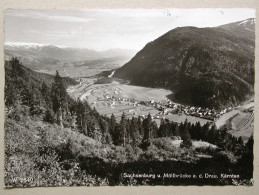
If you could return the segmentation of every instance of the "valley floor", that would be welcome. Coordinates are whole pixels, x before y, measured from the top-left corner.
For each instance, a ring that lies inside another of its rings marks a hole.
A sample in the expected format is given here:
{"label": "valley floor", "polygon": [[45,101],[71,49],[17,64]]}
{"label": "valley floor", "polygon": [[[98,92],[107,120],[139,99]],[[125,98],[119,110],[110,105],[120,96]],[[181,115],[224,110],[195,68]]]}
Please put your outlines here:
{"label": "valley floor", "polygon": [[186,120],[192,123],[200,122],[201,126],[208,122],[212,124],[215,120],[215,124],[218,129],[231,122],[231,125],[227,125],[231,134],[237,137],[243,137],[246,141],[253,133],[253,119],[254,117],[253,112],[254,102],[253,98],[247,101],[242,105],[232,108],[224,109],[219,117],[215,117],[213,122],[206,118],[199,117],[181,112],[179,113],[174,113],[174,108],[165,108],[169,101],[176,106],[180,104],[171,101],[166,97],[173,93],[169,90],[156,88],[150,88],[123,84],[113,79],[111,83],[95,84],[98,78],[85,78],[81,80],[80,84],[68,88],[67,91],[73,98],[87,101],[91,107],[96,109],[100,114],[110,116],[113,114],[119,121],[123,111],[128,118],[141,116],[144,118],[150,113],[152,117],[157,123],[159,126],[161,118],[167,119],[180,124]]}
{"label": "valley floor", "polygon": [[[100,114],[110,116],[114,114],[117,119],[119,120],[123,112],[125,113],[128,118],[136,117],[140,116],[145,117],[150,113],[153,118],[157,123],[159,125],[161,118],[168,119],[169,121],[173,121],[179,123],[183,122],[187,119],[189,122],[194,123],[199,122],[203,125],[208,122],[210,122],[209,120],[197,117],[184,114],[174,114],[169,112],[173,109],[166,109],[166,104],[170,101],[167,96],[173,93],[169,90],[157,88],[151,88],[121,84],[117,81],[107,84],[93,84],[97,80],[91,79],[86,79],[78,85],[69,87],[67,91],[73,98],[82,100],[86,100],[92,108],[95,108]],[[158,105],[154,106],[155,102]]]}

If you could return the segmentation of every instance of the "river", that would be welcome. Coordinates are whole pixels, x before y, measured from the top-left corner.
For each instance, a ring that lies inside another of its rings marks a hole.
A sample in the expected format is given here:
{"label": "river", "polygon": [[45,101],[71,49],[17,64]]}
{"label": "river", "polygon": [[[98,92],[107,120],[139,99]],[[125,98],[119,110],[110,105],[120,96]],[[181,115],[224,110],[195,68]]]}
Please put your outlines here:
{"label": "river", "polygon": [[108,77],[110,78],[114,75],[115,71],[115,69]]}

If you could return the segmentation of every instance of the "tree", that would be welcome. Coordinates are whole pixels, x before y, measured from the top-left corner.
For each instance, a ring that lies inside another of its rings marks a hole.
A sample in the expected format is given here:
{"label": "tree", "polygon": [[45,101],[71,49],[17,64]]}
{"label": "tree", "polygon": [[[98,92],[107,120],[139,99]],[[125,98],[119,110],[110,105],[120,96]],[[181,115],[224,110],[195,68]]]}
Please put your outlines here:
{"label": "tree", "polygon": [[168,124],[169,126],[169,130],[170,136],[174,136],[176,132],[177,124],[176,124],[173,122],[172,122]]}
{"label": "tree", "polygon": [[154,127],[152,123],[152,119],[150,114],[148,114],[147,118],[144,119],[143,122],[144,135],[143,138],[142,143],[147,146],[151,144],[151,140],[153,135],[153,127]]}
{"label": "tree", "polygon": [[127,130],[126,136],[128,144],[130,144],[132,137],[133,131],[132,133],[133,130],[131,128],[131,123],[129,118],[127,121],[126,128],[126,132]]}
{"label": "tree", "polygon": [[112,140],[109,130],[108,122],[103,118],[99,118],[98,121],[99,119],[99,124],[102,136],[102,143],[104,143],[108,144],[112,143]]}
{"label": "tree", "polygon": [[170,126],[169,122],[165,122],[164,118],[163,120],[162,118],[161,121],[159,128],[157,132],[157,136],[160,137],[167,137],[171,135],[169,134],[173,134],[170,132]]}
{"label": "tree", "polygon": [[29,86],[23,86],[23,87],[20,93],[21,101],[22,104],[25,105],[29,106],[29,105],[33,103],[32,100],[33,102],[33,94],[31,93],[29,88],[27,87]]}
{"label": "tree", "polygon": [[77,117],[74,113],[73,115],[72,113],[71,118],[70,124],[71,130],[75,130],[77,127],[77,123],[76,125],[77,119],[76,121]]}
{"label": "tree", "polygon": [[87,135],[87,128],[85,132],[84,130],[86,124],[85,119],[86,112],[85,110],[86,110],[85,106],[78,97],[75,108],[76,116],[76,123],[79,129]]}
{"label": "tree", "polygon": [[138,125],[138,121],[137,119],[133,117],[130,123],[130,128],[132,135],[132,143],[133,141],[132,145],[135,146],[139,145],[141,138],[139,132]]}
{"label": "tree", "polygon": [[114,135],[113,142],[115,145],[121,145],[123,142],[123,138],[121,129],[121,125],[117,123],[116,122],[114,133],[115,131]]}
{"label": "tree", "polygon": [[10,79],[6,78],[5,81],[5,90],[4,88],[5,92],[4,94],[5,96],[5,106],[13,106],[18,99],[18,96],[17,91],[15,87],[13,82]]}
{"label": "tree", "polygon": [[157,137],[165,137],[165,131],[166,127],[164,119],[161,119],[160,125],[157,133]]}
{"label": "tree", "polygon": [[202,126],[201,131],[201,139],[205,141],[208,141],[209,129],[210,124],[208,122]]}
{"label": "tree", "polygon": [[183,131],[182,140],[183,140],[181,144],[181,148],[182,147],[190,148],[192,145],[191,137],[188,130],[188,126],[186,126]]}
{"label": "tree", "polygon": [[52,85],[51,94],[52,100],[53,110],[57,117],[57,121],[59,125],[63,128],[63,111],[65,110],[67,102],[67,93],[65,88],[61,77],[58,72],[57,70],[54,78],[54,82]]}
{"label": "tree", "polygon": [[200,140],[202,135],[200,134],[202,134],[201,131],[201,125],[199,121],[194,125],[194,126],[190,128],[191,131],[190,132],[192,139]]}
{"label": "tree", "polygon": [[138,117],[137,126],[139,131],[140,137],[144,138],[143,137],[144,135],[144,131],[141,117],[139,115]]}
{"label": "tree", "polygon": [[32,95],[31,99],[29,103],[29,108],[30,106],[29,110],[31,114],[32,115],[36,115],[34,114],[38,115],[42,113],[42,111],[39,105],[39,101],[36,96],[37,95],[33,94]]}
{"label": "tree", "polygon": [[18,58],[14,57],[13,56],[10,62],[11,66],[11,75],[15,80],[15,82],[20,75],[21,77],[24,72],[22,68],[21,64]]}
{"label": "tree", "polygon": [[113,141],[114,142],[116,138],[115,131],[116,123],[116,119],[114,115],[115,114],[112,114],[110,119],[109,122],[109,131]]}
{"label": "tree", "polygon": [[120,133],[122,137],[123,143],[124,148],[126,144],[126,140],[127,128],[127,121],[125,113],[123,111],[123,115],[122,113],[120,124],[121,128],[121,133]]}
{"label": "tree", "polygon": [[217,138],[217,128],[215,124],[214,123],[208,133],[208,140],[209,142],[214,144],[215,142],[216,144]]}
{"label": "tree", "polygon": [[40,90],[41,93],[45,100],[46,104],[50,109],[51,106],[51,100],[49,88],[46,84],[47,83],[43,82],[41,87]]}
{"label": "tree", "polygon": [[54,119],[52,111],[49,109],[47,109],[43,118],[44,121],[52,124],[54,123]]}

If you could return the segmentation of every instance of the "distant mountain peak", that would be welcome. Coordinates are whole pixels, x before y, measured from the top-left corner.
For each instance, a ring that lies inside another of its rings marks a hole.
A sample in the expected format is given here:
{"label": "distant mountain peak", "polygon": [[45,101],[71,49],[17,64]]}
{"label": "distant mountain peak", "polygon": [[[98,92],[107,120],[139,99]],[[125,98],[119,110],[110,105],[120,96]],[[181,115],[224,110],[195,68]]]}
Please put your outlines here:
{"label": "distant mountain peak", "polygon": [[5,46],[16,47],[32,48],[47,47],[53,47],[64,48],[68,48],[65,46],[59,45],[43,44],[38,43],[26,42],[5,42],[4,44]]}

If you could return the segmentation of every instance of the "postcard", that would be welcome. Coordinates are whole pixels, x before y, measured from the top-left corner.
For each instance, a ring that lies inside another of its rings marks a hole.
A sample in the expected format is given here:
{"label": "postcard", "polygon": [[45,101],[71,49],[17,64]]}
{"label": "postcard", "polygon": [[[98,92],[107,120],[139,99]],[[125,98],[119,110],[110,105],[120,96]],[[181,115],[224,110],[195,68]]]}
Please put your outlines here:
{"label": "postcard", "polygon": [[4,27],[5,35],[4,48],[5,68],[4,109],[5,121],[4,128],[5,134],[4,141],[5,147],[4,184],[6,188],[15,187],[78,186],[197,186],[253,186],[254,102],[255,67],[255,9],[247,8],[223,8],[179,9],[80,9],[68,10],[6,9],[4,13]]}

